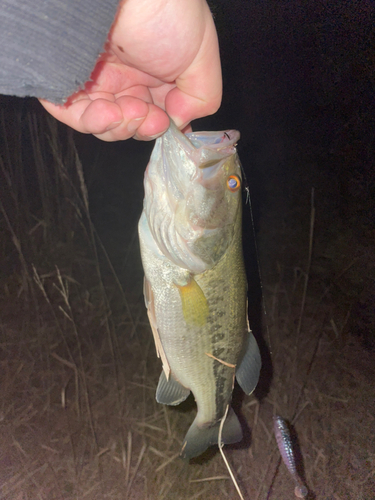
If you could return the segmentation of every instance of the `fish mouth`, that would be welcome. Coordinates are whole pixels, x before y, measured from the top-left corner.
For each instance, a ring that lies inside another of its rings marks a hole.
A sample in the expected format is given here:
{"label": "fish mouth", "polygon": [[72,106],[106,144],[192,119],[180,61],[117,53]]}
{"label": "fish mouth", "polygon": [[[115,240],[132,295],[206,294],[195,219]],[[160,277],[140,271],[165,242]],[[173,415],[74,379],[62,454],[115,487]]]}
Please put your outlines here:
{"label": "fish mouth", "polygon": [[[196,175],[201,177],[204,182],[206,182],[214,179],[228,158],[236,154],[236,146],[241,134],[236,130],[229,130],[218,132],[194,132],[185,134],[194,148],[191,156],[195,161],[197,167],[196,171]],[[205,183],[205,189],[211,189],[215,187]]]}
{"label": "fish mouth", "polygon": [[[236,146],[240,138],[240,133],[236,130],[229,130],[213,132],[194,132],[182,134],[171,119],[170,127],[162,138],[163,144],[162,152],[165,164],[169,163],[169,168],[164,170],[167,189],[171,191],[172,198],[179,199],[185,195],[187,186],[192,182],[202,180],[206,189],[216,189],[212,181],[227,159],[236,154]],[[176,143],[178,147],[173,147]],[[208,184],[204,183],[208,180]]]}
{"label": "fish mouth", "polygon": [[231,148],[235,147],[238,142],[240,138],[240,133],[236,130],[225,130],[227,131],[211,132],[195,132],[187,133],[186,136],[194,146],[196,149],[203,148],[209,148],[218,151],[222,152],[227,148]]}
{"label": "fish mouth", "polygon": [[[219,179],[221,174],[221,170],[223,166],[227,159],[227,157],[221,160],[215,159],[203,164],[199,164],[197,171],[197,177],[200,177],[202,185],[205,189],[209,189],[213,190],[218,188],[219,183]],[[231,155],[234,153],[230,153],[229,157]]]}

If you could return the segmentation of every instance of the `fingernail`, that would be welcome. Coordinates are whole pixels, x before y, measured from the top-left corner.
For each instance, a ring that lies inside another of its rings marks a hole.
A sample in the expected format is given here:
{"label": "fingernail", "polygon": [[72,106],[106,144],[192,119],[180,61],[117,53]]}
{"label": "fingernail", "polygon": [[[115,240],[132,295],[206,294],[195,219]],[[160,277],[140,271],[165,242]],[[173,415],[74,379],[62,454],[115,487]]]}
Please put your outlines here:
{"label": "fingernail", "polygon": [[145,118],[146,117],[143,117],[139,118],[133,119],[128,123],[127,128],[128,132],[132,134],[139,128],[140,124]]}
{"label": "fingernail", "polygon": [[177,117],[170,116],[170,118],[174,123],[177,127],[178,128],[181,130],[189,124],[189,120],[188,122],[183,122],[180,117],[175,116]]}
{"label": "fingernail", "polygon": [[153,136],[148,136],[148,140],[153,140],[158,138],[162,136],[165,132],[164,130],[164,132],[157,134]]}
{"label": "fingernail", "polygon": [[109,131],[115,128],[123,122],[121,121],[116,121],[118,122],[113,122],[109,125],[107,127],[105,130],[105,131]]}

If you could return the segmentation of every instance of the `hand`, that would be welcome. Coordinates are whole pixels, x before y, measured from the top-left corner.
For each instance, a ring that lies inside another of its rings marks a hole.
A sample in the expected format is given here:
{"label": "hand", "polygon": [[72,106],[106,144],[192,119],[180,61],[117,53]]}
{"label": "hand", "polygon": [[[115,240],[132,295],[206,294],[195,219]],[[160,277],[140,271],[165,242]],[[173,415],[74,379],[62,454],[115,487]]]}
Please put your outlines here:
{"label": "hand", "polygon": [[160,135],[168,128],[169,122],[167,114],[174,120],[178,127],[186,131],[191,120],[216,112],[221,103],[222,89],[221,69],[217,36],[211,13],[205,0],[122,0],[116,18],[110,32],[104,54],[101,55],[85,88],[70,97],[65,105],[59,106],[41,99],[44,107],[57,119],[83,133],[91,133],[105,141],[123,140],[132,137],[141,140],[150,140]]}

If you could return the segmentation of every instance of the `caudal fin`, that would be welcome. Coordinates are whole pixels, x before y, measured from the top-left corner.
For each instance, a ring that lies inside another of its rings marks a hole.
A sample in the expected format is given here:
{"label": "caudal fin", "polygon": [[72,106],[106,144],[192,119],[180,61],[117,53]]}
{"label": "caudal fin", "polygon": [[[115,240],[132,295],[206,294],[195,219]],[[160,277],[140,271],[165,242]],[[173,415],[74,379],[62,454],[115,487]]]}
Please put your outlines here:
{"label": "caudal fin", "polygon": [[[200,455],[209,447],[213,445],[218,445],[218,438],[220,425],[220,421],[211,427],[197,427],[196,418],[188,431],[185,437],[180,456],[184,459],[190,459]],[[229,410],[223,427],[221,439],[224,444],[232,444],[241,441],[243,436],[241,426],[236,415],[231,407]]]}

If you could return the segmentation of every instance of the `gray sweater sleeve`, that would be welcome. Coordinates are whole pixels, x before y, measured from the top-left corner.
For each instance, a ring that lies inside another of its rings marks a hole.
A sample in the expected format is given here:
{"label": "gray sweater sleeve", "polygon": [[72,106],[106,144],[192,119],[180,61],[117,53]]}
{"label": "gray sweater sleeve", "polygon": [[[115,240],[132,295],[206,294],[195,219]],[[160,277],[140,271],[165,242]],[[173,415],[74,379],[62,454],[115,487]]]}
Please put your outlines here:
{"label": "gray sweater sleeve", "polygon": [[0,93],[19,96],[33,96],[46,99],[55,103],[62,103],[72,94],[84,85],[89,78],[99,54],[103,49],[107,36],[116,14],[119,0],[0,0]]}

